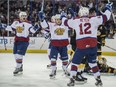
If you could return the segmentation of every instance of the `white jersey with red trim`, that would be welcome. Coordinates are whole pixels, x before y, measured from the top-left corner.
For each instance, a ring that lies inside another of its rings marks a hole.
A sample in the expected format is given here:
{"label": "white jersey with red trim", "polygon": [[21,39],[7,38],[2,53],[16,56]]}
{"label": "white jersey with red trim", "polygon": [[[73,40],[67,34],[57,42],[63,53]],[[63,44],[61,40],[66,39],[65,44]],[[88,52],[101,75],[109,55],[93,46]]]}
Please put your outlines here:
{"label": "white jersey with red trim", "polygon": [[63,25],[58,25],[54,23],[49,23],[49,27],[51,35],[51,39],[54,40],[68,39],[68,27],[67,27]]}
{"label": "white jersey with red trim", "polygon": [[50,28],[51,40],[51,44],[54,46],[67,46],[69,44],[68,37],[68,29],[69,31],[68,27],[63,24],[59,25],[58,25],[55,23],[50,22],[49,21],[48,26],[45,21],[42,23],[41,22],[41,26],[45,28],[45,25],[47,25],[46,28],[47,26],[49,30]]}
{"label": "white jersey with red trim", "polygon": [[77,44],[77,47],[83,49],[90,47],[95,47],[97,44],[97,38],[96,40],[97,36],[97,30],[99,25],[105,22],[106,22],[107,19],[109,19],[111,12],[107,10],[106,10],[105,14],[101,16],[91,17],[90,18],[86,17],[78,18],[67,20],[64,22],[66,26],[67,25],[69,27],[70,27],[76,30],[76,38],[77,42],[76,40]]}
{"label": "white jersey with red trim", "polygon": [[102,16],[97,16],[99,17],[93,17],[89,18],[85,17],[79,18],[72,20],[74,19],[67,21],[69,22],[67,22],[69,27],[73,27],[76,31],[76,35],[77,33],[76,38],[77,39],[86,38],[87,37],[91,37],[96,38],[97,34],[97,29],[100,24],[102,24],[103,20],[102,22]]}
{"label": "white jersey with red trim", "polygon": [[55,23],[49,23],[49,27],[51,35],[51,44],[54,46],[67,46],[69,44],[68,39],[68,27],[61,24],[62,25],[58,25]]}
{"label": "white jersey with red trim", "polygon": [[11,28],[13,28],[16,32],[16,36],[19,37],[26,37],[24,38],[28,37],[30,31],[33,33],[35,33],[35,31],[32,26],[33,25],[28,22],[26,22],[14,21],[11,26]]}
{"label": "white jersey with red trim", "polygon": [[31,23],[27,21],[22,22],[19,20],[14,21],[11,25],[12,26],[8,26],[6,29],[6,30],[11,31],[15,31],[16,32],[15,41],[29,41],[29,34],[30,32],[35,33],[36,32],[33,28]]}

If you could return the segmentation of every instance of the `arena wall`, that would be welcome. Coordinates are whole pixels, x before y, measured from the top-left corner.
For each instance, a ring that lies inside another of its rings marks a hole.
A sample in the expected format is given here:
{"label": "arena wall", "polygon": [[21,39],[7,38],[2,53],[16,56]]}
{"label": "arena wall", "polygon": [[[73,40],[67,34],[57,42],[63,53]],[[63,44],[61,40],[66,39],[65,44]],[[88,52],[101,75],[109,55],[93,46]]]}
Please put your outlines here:
{"label": "arena wall", "polygon": [[[47,49],[49,44],[49,41],[42,37],[31,37],[30,40],[30,44],[27,51],[29,53],[47,53]],[[6,52],[7,53],[8,52],[12,52],[14,40],[14,37],[5,37],[5,41],[4,41],[3,37],[0,37],[0,51],[1,53]],[[105,55],[116,56],[116,51],[115,51],[110,48],[116,49],[116,43],[115,45],[116,41],[116,40],[112,39],[106,39],[106,46],[102,47],[102,52],[103,50],[102,54]],[[68,47],[68,48],[70,52],[71,47],[70,44]],[[5,50],[4,43],[6,44],[6,46],[7,50]],[[112,48],[105,47],[108,46]]]}

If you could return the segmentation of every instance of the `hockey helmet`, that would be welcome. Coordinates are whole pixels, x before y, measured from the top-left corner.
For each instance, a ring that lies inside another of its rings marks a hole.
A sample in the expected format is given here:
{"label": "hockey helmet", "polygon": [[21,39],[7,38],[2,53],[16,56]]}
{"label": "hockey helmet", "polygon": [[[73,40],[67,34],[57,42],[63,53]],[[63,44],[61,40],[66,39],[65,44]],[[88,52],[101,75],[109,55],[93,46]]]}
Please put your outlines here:
{"label": "hockey helmet", "polygon": [[61,15],[60,14],[56,14],[55,17],[55,19],[60,19],[61,17]]}
{"label": "hockey helmet", "polygon": [[88,16],[89,14],[89,8],[85,7],[81,7],[79,10],[78,16],[79,14],[80,17],[84,16]]}
{"label": "hockey helmet", "polygon": [[19,18],[24,20],[25,19],[27,18],[27,13],[22,11],[19,13]]}

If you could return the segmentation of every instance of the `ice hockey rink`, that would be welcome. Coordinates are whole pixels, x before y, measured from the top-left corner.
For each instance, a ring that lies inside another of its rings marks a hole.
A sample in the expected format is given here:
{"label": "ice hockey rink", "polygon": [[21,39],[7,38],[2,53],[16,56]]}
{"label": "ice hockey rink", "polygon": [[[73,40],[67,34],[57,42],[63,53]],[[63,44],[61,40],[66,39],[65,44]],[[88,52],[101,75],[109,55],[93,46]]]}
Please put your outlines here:
{"label": "ice hockey rink", "polygon": [[[14,57],[12,53],[0,53],[0,87],[67,87],[67,83],[69,82],[69,78],[64,75],[62,69],[61,61],[59,60],[58,59],[57,68],[57,74],[55,79],[50,79],[49,76],[51,70],[46,68],[46,65],[50,63],[49,59],[48,58],[47,54],[31,53],[27,53],[25,57],[24,58],[23,67],[24,65],[24,70],[22,75],[17,76],[13,76],[13,72],[15,68],[15,61]],[[116,87],[116,76],[107,75],[107,76],[102,75],[103,87]],[[94,85],[95,81],[94,77],[91,75],[84,74],[84,76],[88,78],[88,79],[87,83],[83,84],[84,85],[80,84],[75,85],[75,87],[97,87]],[[108,61],[108,65],[110,65],[114,67],[116,67],[116,57],[114,56],[104,56],[106,57]],[[69,68],[70,70],[70,65]]]}

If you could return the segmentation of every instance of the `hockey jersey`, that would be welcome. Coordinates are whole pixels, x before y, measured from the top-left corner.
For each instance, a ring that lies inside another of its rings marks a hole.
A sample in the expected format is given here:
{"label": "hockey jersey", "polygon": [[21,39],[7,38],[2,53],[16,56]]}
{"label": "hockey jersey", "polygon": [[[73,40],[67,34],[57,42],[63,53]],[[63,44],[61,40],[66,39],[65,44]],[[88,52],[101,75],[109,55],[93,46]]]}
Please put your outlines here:
{"label": "hockey jersey", "polygon": [[55,24],[57,23],[53,23],[49,22],[48,24],[48,26],[44,20],[42,24],[41,22],[41,26],[45,28],[46,27],[48,27],[49,31],[50,29],[51,39],[51,45],[56,46],[67,46],[69,44],[68,37],[68,32],[69,28],[66,26],[62,24],[60,25]]}
{"label": "hockey jersey", "polygon": [[14,21],[11,25],[12,26],[8,26],[6,29],[6,30],[11,31],[15,31],[16,35],[15,37],[15,41],[27,41],[25,42],[29,41],[29,32],[35,33],[36,32],[33,28],[32,24],[30,22],[26,21],[21,22],[20,20],[18,20]]}
{"label": "hockey jersey", "polygon": [[67,26],[72,28],[75,29],[76,33],[76,42],[77,48],[83,49],[91,47],[95,47],[97,44],[97,30],[99,25],[105,22],[110,18],[111,12],[107,10],[106,10],[104,14],[105,15],[99,16],[91,17],[87,17],[75,18],[73,19],[65,20],[64,24]]}

